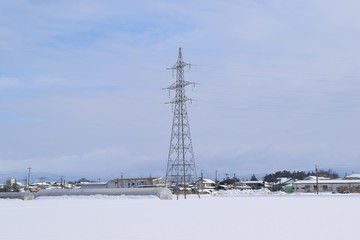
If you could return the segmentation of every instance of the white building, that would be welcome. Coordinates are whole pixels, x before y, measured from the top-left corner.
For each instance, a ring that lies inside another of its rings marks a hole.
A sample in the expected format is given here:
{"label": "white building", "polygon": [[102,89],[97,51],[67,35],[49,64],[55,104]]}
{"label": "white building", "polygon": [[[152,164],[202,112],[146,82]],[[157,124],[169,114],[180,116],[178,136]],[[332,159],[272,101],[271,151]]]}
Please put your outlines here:
{"label": "white building", "polygon": [[6,185],[11,186],[15,184],[16,184],[16,180],[17,179],[10,177],[6,179]]}
{"label": "white building", "polygon": [[46,189],[52,186],[50,185],[52,184],[45,182],[35,182],[30,185],[32,187],[37,187],[39,189]]}
{"label": "white building", "polygon": [[243,181],[238,181],[240,182],[235,182],[234,186],[232,187],[235,189],[244,190],[248,190],[252,189],[252,187],[248,185]]}
{"label": "white building", "polygon": [[345,176],[345,179],[350,180],[360,180],[360,174],[353,174]]}
{"label": "white building", "polygon": [[155,187],[169,187],[171,183],[171,181],[162,177],[151,177],[147,178],[124,178],[114,179],[107,182],[106,185],[107,188],[134,188]]}
{"label": "white building", "polygon": [[269,188],[273,191],[278,191],[283,190],[285,186],[291,186],[293,184],[294,180],[291,178],[286,178],[282,177],[284,178],[277,178],[277,182],[273,183],[271,183],[269,184]]}
{"label": "white building", "polygon": [[[319,192],[340,192],[345,188],[351,189],[352,188],[360,188],[360,178],[359,180],[355,180],[329,179],[321,179],[319,178],[318,182],[319,188]],[[317,190],[317,186],[316,179],[310,179],[306,180],[303,180],[297,181],[293,183],[294,191],[295,192],[316,192]]]}
{"label": "white building", "polygon": [[[304,179],[305,180],[316,180],[316,176],[309,176]],[[329,180],[331,179],[327,177],[323,177],[319,176],[318,179],[319,180]]]}
{"label": "white building", "polygon": [[107,183],[105,182],[85,182],[87,183],[82,183],[78,185],[81,189],[92,189],[107,188]]}
{"label": "white building", "polygon": [[199,190],[200,191],[210,192],[216,188],[216,184],[213,180],[205,178],[201,179],[196,182],[197,187]]}

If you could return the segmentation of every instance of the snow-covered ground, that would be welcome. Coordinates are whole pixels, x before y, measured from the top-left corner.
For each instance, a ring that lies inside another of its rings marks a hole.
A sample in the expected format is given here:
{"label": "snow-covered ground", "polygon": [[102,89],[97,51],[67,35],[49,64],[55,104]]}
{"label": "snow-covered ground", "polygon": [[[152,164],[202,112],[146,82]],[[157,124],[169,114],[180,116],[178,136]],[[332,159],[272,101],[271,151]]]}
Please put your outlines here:
{"label": "snow-covered ground", "polygon": [[12,200],[0,200],[0,240],[6,240],[107,240],[146,240],[163,240],[224,239],[289,240],[320,239],[331,240],[346,239],[353,240],[360,239],[359,225],[360,207],[360,195],[266,195],[254,194],[203,196],[199,199],[195,196],[191,196],[186,200],[162,200],[152,197],[106,197],[102,196],[86,197],[68,197],[40,198],[32,201]]}

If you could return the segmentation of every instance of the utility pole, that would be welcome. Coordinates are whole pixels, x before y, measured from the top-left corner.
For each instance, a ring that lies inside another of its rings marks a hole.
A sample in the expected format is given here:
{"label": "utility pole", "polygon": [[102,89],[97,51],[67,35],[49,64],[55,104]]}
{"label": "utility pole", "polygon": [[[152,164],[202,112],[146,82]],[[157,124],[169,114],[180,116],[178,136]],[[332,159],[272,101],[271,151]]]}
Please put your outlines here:
{"label": "utility pole", "polygon": [[28,171],[27,185],[27,190],[30,191],[29,184],[30,186],[30,173],[32,168],[30,167],[29,166]]}
{"label": "utility pole", "polygon": [[65,177],[63,176],[61,176],[60,186],[62,190],[63,188],[64,190],[65,184],[65,182],[63,178]]}
{"label": "utility pole", "polygon": [[121,173],[121,188],[123,188],[123,173]]}
{"label": "utility pole", "polygon": [[183,61],[182,48],[179,48],[177,62],[169,69],[176,73],[176,81],[167,88],[166,89],[175,91],[175,97],[168,103],[172,104],[173,110],[173,120],[170,143],[166,175],[166,179],[170,179],[175,186],[174,190],[176,193],[178,199],[181,186],[183,189],[184,197],[186,200],[187,188],[190,184],[194,183],[197,178],[196,175],[195,161],[191,137],[190,128],[187,111],[187,102],[191,102],[193,101],[185,96],[185,88],[187,85],[191,85],[195,86],[196,83],[185,81],[184,76],[184,67],[191,67],[191,65]]}
{"label": "utility pole", "polygon": [[45,181],[46,177],[40,177],[39,179],[41,183],[42,186],[41,187],[43,190],[45,187]]}
{"label": "utility pole", "polygon": [[201,177],[200,181],[201,185],[200,184],[201,188],[202,193],[204,189],[203,182],[203,172],[201,169]]}
{"label": "utility pole", "polygon": [[319,166],[315,165],[316,175],[316,192],[318,196],[319,192],[319,184],[318,180],[319,176],[318,175],[318,167]]}

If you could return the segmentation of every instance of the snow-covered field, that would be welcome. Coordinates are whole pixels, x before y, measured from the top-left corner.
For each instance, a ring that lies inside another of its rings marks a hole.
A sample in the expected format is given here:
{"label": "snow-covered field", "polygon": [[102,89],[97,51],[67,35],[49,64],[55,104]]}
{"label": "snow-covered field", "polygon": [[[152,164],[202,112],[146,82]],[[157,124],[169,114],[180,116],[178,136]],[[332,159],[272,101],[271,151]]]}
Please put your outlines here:
{"label": "snow-covered field", "polygon": [[107,240],[132,239],[141,240],[145,239],[160,240],[224,239],[289,240],[318,239],[331,240],[346,239],[353,240],[360,239],[359,223],[360,209],[360,195],[324,195],[320,196],[306,195],[220,195],[216,196],[204,196],[200,199],[193,196],[186,200],[160,200],[154,197],[105,197],[101,196],[87,197],[70,197],[40,198],[32,201],[12,200],[0,200],[0,240],[50,240],[54,239],[65,240]]}

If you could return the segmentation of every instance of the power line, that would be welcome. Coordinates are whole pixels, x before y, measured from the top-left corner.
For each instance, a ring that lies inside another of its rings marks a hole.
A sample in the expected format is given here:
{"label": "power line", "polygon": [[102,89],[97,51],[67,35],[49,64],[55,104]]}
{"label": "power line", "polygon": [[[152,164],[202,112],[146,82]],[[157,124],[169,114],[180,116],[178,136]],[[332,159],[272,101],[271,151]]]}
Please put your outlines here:
{"label": "power line", "polygon": [[[256,90],[267,91],[274,92],[278,92],[282,93],[284,92],[295,93],[311,95],[317,95],[315,94],[324,95],[337,95],[349,97],[349,96],[354,97],[360,99],[360,98],[358,94],[353,94],[346,92],[339,92],[321,91],[308,90],[292,89],[283,89],[285,88],[280,89],[270,88],[259,87],[255,87],[240,85],[242,86],[230,85],[211,84],[207,83],[203,84],[202,83],[198,83],[198,85],[207,87],[208,86],[221,87],[231,89],[235,89],[239,90],[242,89],[247,90],[245,89]],[[220,93],[218,91],[214,92],[207,92],[208,93],[227,95],[230,93]],[[237,90],[236,94],[240,94]],[[336,91],[339,91],[339,89],[336,89]],[[354,90],[352,89],[346,89],[349,90]],[[200,92],[205,92],[206,93],[206,91],[202,91]]]}
{"label": "power line", "polygon": [[[296,115],[322,116],[327,117],[340,117],[345,118],[349,115],[339,114],[334,113],[338,112],[350,114],[355,114],[355,116],[360,117],[360,112],[344,112],[343,109],[325,109],[321,108],[315,109],[314,108],[312,113],[308,111],[312,109],[297,108],[293,106],[282,106],[282,109],[279,109],[279,105],[269,105],[253,104],[247,107],[243,105],[240,107],[238,103],[234,103],[214,101],[198,100],[199,102],[210,103],[212,104],[208,105],[202,105],[202,107],[208,108],[221,109],[238,110],[242,111],[261,112],[266,112],[281,113],[289,115],[295,114]],[[323,110],[334,111],[330,113],[322,112],[319,111],[325,111]],[[270,109],[265,107],[277,107]]]}
{"label": "power line", "polygon": [[[260,77],[268,77],[272,75],[268,74],[269,73],[284,74],[288,74],[300,76],[303,75],[307,75],[313,77],[332,77],[351,78],[360,79],[360,75],[346,75],[342,74],[326,73],[306,72],[302,71],[301,72],[291,71],[283,71],[257,68],[255,69],[246,69],[238,67],[225,66],[213,65],[197,65],[198,67],[195,72],[202,72],[201,67],[209,68],[205,71],[208,72],[213,73],[217,72],[221,74],[222,72],[216,71],[216,69],[233,70],[239,70],[242,72],[238,73],[228,73],[231,74],[235,74],[238,76],[260,76],[253,73],[247,74],[243,74],[244,70],[258,72],[256,73],[262,72],[267,75]],[[280,75],[276,75],[277,78]]]}

